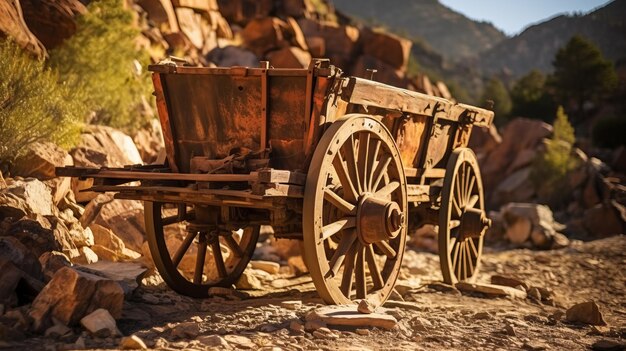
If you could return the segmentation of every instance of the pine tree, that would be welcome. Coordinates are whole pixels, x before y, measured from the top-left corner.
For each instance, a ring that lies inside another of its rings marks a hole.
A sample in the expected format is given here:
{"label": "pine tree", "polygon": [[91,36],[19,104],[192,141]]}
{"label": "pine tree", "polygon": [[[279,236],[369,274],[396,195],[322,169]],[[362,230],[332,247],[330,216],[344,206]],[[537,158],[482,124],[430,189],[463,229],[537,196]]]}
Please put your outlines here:
{"label": "pine tree", "polygon": [[585,105],[587,102],[596,103],[609,93],[616,87],[617,77],[612,63],[604,58],[598,48],[592,43],[580,36],[574,36],[567,44],[558,51],[553,62],[554,72],[550,79],[550,84],[559,102],[565,106],[573,106],[572,110],[579,121],[583,114]]}

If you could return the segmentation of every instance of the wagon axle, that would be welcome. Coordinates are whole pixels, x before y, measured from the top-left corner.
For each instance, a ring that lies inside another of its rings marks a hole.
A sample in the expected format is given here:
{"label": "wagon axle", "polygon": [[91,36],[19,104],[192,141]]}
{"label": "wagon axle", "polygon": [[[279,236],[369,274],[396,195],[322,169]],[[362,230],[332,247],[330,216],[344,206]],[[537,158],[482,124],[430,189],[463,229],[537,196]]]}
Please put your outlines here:
{"label": "wagon axle", "polygon": [[404,225],[405,217],[397,202],[381,199],[374,196],[365,196],[360,200],[357,212],[357,234],[359,238],[363,243],[368,244],[393,239],[399,234],[401,229]]}
{"label": "wagon axle", "polygon": [[473,208],[469,208],[464,211],[461,217],[460,222],[460,239],[464,240],[468,238],[479,238],[484,235],[484,234],[489,227],[491,227],[491,220],[486,217],[484,211],[480,209]]}

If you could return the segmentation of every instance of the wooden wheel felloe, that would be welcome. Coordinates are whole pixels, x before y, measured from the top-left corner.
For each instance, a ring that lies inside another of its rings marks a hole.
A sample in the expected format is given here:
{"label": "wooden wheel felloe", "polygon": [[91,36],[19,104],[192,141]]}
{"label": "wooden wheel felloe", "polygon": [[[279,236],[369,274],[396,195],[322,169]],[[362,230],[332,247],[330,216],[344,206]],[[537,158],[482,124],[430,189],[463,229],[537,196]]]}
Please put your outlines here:
{"label": "wooden wheel felloe", "polygon": [[326,303],[335,304],[349,303],[354,300],[366,299],[375,306],[383,303],[391,293],[399,272],[406,242],[407,222],[407,202],[406,181],[403,166],[395,143],[389,132],[379,120],[367,115],[349,115],[332,124],[322,137],[317,146],[308,171],[303,208],[303,222],[305,259],[317,291]]}
{"label": "wooden wheel felloe", "polygon": [[214,225],[210,226],[195,222],[195,213],[183,204],[166,204],[158,202],[144,202],[147,238],[151,254],[156,267],[166,283],[174,290],[185,295],[195,297],[207,297],[209,288],[215,286],[229,286],[235,282],[243,272],[251,258],[259,235],[259,225],[251,226],[234,231],[228,230],[220,230]]}
{"label": "wooden wheel felloe", "polygon": [[448,162],[442,190],[441,205],[439,215],[439,256],[444,281],[449,284],[454,284],[459,281],[472,281],[476,278],[480,265],[480,258],[482,253],[484,233],[491,224],[490,220],[485,217],[483,187],[479,169],[476,158],[472,150],[465,148],[460,148],[453,151]]}

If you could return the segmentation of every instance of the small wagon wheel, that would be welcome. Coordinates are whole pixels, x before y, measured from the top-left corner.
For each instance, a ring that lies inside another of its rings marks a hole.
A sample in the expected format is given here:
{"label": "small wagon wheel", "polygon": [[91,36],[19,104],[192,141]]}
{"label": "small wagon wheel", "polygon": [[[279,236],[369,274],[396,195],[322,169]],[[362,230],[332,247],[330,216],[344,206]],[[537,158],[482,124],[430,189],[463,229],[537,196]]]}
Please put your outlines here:
{"label": "small wagon wheel", "polygon": [[472,150],[465,148],[460,148],[453,151],[448,162],[443,185],[439,218],[439,256],[444,281],[449,284],[454,284],[459,281],[473,281],[476,277],[480,267],[480,261],[483,245],[483,235],[492,222],[485,215],[483,188],[480,172],[476,158]]}
{"label": "small wagon wheel", "polygon": [[390,295],[397,279],[405,249],[407,228],[407,198],[405,174],[395,141],[387,129],[379,120],[367,115],[348,115],[331,125],[323,135],[317,146],[308,171],[304,197],[303,220],[305,259],[317,291],[327,304],[344,304],[356,300],[366,299],[374,306],[382,304]]}
{"label": "small wagon wheel", "polygon": [[227,287],[234,283],[240,276],[249,262],[257,242],[260,227],[256,225],[247,227],[236,231],[203,230],[201,226],[190,225],[189,221],[194,220],[194,212],[189,210],[188,206],[183,204],[166,204],[159,202],[144,202],[147,239],[152,257],[156,267],[164,280],[172,289],[181,294],[193,297],[207,297],[209,288],[215,286]]}

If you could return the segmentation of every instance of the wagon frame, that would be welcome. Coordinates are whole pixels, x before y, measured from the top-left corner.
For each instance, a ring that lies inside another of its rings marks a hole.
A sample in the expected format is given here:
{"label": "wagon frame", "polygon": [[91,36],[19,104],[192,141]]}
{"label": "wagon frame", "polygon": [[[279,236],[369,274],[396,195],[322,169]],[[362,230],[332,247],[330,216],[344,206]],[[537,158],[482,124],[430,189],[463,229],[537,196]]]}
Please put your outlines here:
{"label": "wagon frame", "polygon": [[[168,60],[151,66],[158,113],[164,136],[165,152],[154,165],[133,165],[122,168],[57,168],[57,175],[94,179],[90,192],[115,192],[115,198],[145,201],[147,236],[154,262],[168,284],[177,292],[198,297],[208,296],[208,287],[232,285],[247,265],[258,238],[260,225],[272,225],[276,237],[303,240],[303,256],[320,296],[328,303],[348,303],[353,300],[368,299],[374,306],[383,303],[391,293],[398,274],[409,228],[428,223],[438,225],[441,264],[444,282],[475,279],[480,263],[483,235],[491,222],[486,218],[480,174],[474,153],[466,147],[473,127],[491,125],[494,114],[490,111],[356,77],[346,77],[326,59],[316,59],[305,69],[276,69],[263,62],[260,67],[203,68],[187,66],[178,60]],[[164,227],[184,222],[187,234],[174,251],[165,238]],[[177,268],[191,246],[197,249],[193,278]],[[209,246],[214,260],[212,278],[208,275],[205,260]]]}

